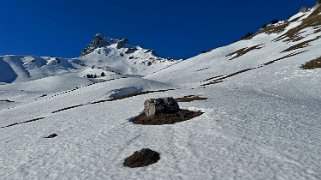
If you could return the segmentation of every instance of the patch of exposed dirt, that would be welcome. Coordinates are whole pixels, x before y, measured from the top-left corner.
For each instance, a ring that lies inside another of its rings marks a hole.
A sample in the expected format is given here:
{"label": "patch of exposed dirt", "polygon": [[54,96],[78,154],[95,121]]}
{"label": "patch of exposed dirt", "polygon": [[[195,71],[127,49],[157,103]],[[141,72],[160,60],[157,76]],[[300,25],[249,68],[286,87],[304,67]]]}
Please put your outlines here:
{"label": "patch of exposed dirt", "polygon": [[[299,52],[294,52],[280,58],[264,63],[256,67],[252,68],[250,68],[238,71],[234,73],[228,75],[222,76],[216,76],[208,79],[202,82],[206,82],[208,82],[207,83],[200,85],[202,86],[206,86],[223,82],[225,79],[238,75],[242,73],[244,73],[251,70],[262,68],[265,66],[269,65],[281,60],[298,55],[307,51],[301,51]],[[311,66],[317,66],[318,62],[314,61],[310,63],[315,64]],[[211,81],[209,82],[206,81]]]}
{"label": "patch of exposed dirt", "polygon": [[135,123],[133,124],[150,125],[156,125],[169,124],[173,124],[189,120],[202,115],[204,113],[200,111],[181,110],[181,111],[178,112],[173,114],[160,114],[148,117],[143,113],[131,119],[131,122]]}
{"label": "patch of exposed dirt", "polygon": [[302,42],[297,44],[290,47],[283,51],[282,52],[282,53],[285,52],[293,51],[299,49],[307,47],[311,44],[309,43],[312,42],[316,40],[320,39],[321,36],[316,36],[318,37]]}
{"label": "patch of exposed dirt", "polygon": [[193,95],[190,95],[186,96],[179,98],[174,99],[178,102],[189,102],[201,100],[207,100],[207,98],[202,97]]}
{"label": "patch of exposed dirt", "polygon": [[[251,70],[256,68],[249,68],[247,69],[241,70],[225,76],[215,79],[213,81],[200,85],[203,86],[207,86],[212,84],[216,84],[222,82],[226,79],[240,74]],[[212,79],[211,77],[210,79]]]}
{"label": "patch of exposed dirt", "polygon": [[44,117],[41,117],[37,118],[25,121],[17,123],[14,123],[0,128],[6,128],[11,127],[17,125],[28,123],[37,121],[46,118]]}
{"label": "patch of exposed dirt", "polygon": [[304,29],[308,27],[317,27],[321,25],[321,13],[320,15],[321,9],[321,5],[318,5],[314,12],[310,14],[307,18],[303,19],[301,24],[296,27],[291,29],[284,34],[275,39],[275,41],[279,41],[282,40],[286,42],[287,41],[298,41],[304,38],[305,37],[300,36],[300,32]]}
{"label": "patch of exposed dirt", "polygon": [[253,50],[260,49],[264,47],[261,45],[256,45],[254,46],[248,47],[240,49],[232,53],[227,55],[226,57],[232,57],[228,60],[232,60],[240,57],[244,55]]}
{"label": "patch of exposed dirt", "polygon": [[125,159],[123,165],[126,167],[135,168],[139,167],[143,167],[156,163],[160,160],[160,155],[159,153],[148,148],[145,148],[135,152],[130,156]]}
{"label": "patch of exposed dirt", "polygon": [[261,33],[271,34],[276,33],[280,33],[284,31],[288,26],[291,23],[287,21],[285,21],[281,23],[271,24],[269,25],[264,28],[260,29],[258,32],[258,34]]}
{"label": "patch of exposed dirt", "polygon": [[80,105],[76,105],[64,108],[60,109],[57,110],[52,112],[53,113],[55,113],[68,110],[71,109],[83,106],[86,104],[78,104]]}
{"label": "patch of exposed dirt", "polygon": [[321,57],[319,57],[315,59],[308,62],[301,66],[302,69],[312,69],[321,68]]}
{"label": "patch of exposed dirt", "polygon": [[297,52],[291,53],[287,55],[277,59],[267,62],[262,65],[263,66],[269,65],[281,60],[291,57],[295,56],[302,53],[307,52],[305,51],[300,51],[302,52]]}

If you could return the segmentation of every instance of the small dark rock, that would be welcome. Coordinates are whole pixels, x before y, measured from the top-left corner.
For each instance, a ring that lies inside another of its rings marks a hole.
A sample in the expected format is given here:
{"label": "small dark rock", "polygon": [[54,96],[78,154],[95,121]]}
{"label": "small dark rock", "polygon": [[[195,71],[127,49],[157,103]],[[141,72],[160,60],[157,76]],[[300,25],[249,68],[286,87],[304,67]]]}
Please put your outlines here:
{"label": "small dark rock", "polygon": [[58,135],[54,133],[55,134],[52,134],[44,138],[53,138],[57,136],[58,136]]}
{"label": "small dark rock", "polygon": [[152,150],[148,148],[145,148],[138,151],[137,151],[132,155],[126,158],[123,164],[124,166],[132,168],[142,167],[150,165],[155,163],[160,159],[160,155],[159,153]]}

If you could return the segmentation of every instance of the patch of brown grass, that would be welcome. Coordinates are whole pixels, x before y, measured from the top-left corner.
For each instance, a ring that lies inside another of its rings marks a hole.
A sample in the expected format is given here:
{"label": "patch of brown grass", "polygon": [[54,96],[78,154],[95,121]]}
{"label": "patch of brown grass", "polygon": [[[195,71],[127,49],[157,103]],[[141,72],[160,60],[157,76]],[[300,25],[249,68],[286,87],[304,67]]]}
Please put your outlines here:
{"label": "patch of brown grass", "polygon": [[291,57],[295,56],[304,52],[306,51],[300,51],[302,52],[297,52],[291,53],[287,55],[277,59],[264,63],[263,66],[269,65],[281,60]]}
{"label": "patch of brown grass", "polygon": [[190,102],[200,100],[207,100],[207,98],[202,97],[193,95],[190,95],[186,96],[179,98],[174,99],[178,102]]}
{"label": "patch of brown grass", "polygon": [[125,159],[123,165],[126,167],[135,168],[140,167],[144,167],[155,163],[159,161],[160,157],[160,154],[148,148],[145,148],[135,152],[133,154]]}
{"label": "patch of brown grass", "polygon": [[262,44],[258,45],[257,45],[249,47],[243,48],[231,53],[232,54],[229,54],[225,57],[234,56],[229,60],[232,60],[240,57],[246,54],[251,51],[257,49],[261,49],[262,47],[263,49]]}
{"label": "patch of brown grass", "polygon": [[46,118],[44,117],[41,117],[37,118],[25,121],[17,123],[14,123],[0,128],[4,128],[11,127],[17,125],[28,123],[40,120]]}
{"label": "patch of brown grass", "polygon": [[147,117],[144,112],[130,120],[135,124],[148,125],[156,125],[169,124],[173,124],[189,120],[202,115],[204,113],[200,111],[181,110],[181,111],[178,112],[173,114],[161,114],[148,117]]}
{"label": "patch of brown grass", "polygon": [[264,28],[258,31],[258,33],[267,33],[265,34],[279,33],[283,32],[288,26],[290,23],[287,21],[286,21],[282,23],[272,24],[271,24]]}
{"label": "patch of brown grass", "polygon": [[315,11],[308,16],[307,18],[303,19],[301,24],[298,26],[289,30],[283,35],[275,39],[275,41],[281,41],[279,40],[288,41],[297,41],[302,39],[303,38],[299,33],[300,31],[308,27],[313,27],[320,26],[321,24],[321,15],[319,14],[321,11],[321,5],[318,5]]}
{"label": "patch of brown grass", "polygon": [[86,104],[78,104],[80,105],[76,105],[64,108],[54,111],[51,113],[55,113],[68,110],[71,109],[83,106]]}
{"label": "patch of brown grass", "polygon": [[256,68],[250,68],[242,70],[241,70],[225,76],[221,77],[210,82],[206,83],[200,86],[207,86],[212,84],[216,84],[222,82],[226,79],[240,74],[246,72],[250,70],[254,69]]}
{"label": "patch of brown grass", "polygon": [[302,69],[312,69],[321,68],[321,57],[319,57],[315,59],[308,62],[301,66]]}
{"label": "patch of brown grass", "polygon": [[234,56],[228,60],[232,60],[240,57],[244,55],[253,50],[259,49],[263,48],[262,45],[256,45],[254,46],[248,47],[240,49],[232,53],[227,55],[227,57],[232,56]]}
{"label": "patch of brown grass", "polygon": [[297,44],[290,47],[283,51],[282,50],[282,54],[283,52],[287,52],[299,49],[304,48],[309,46],[310,42],[312,42],[319,39],[321,36],[316,36],[318,37],[302,42]]}

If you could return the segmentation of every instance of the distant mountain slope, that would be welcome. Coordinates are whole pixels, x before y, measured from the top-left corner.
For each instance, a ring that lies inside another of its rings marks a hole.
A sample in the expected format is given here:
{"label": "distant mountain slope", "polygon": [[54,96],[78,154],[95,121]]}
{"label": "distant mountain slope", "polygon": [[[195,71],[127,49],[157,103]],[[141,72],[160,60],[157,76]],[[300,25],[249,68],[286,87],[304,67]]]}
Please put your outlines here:
{"label": "distant mountain slope", "polygon": [[64,58],[52,57],[22,56],[0,56],[0,83],[24,82],[73,72],[79,77],[86,77],[87,74],[95,76],[97,78],[101,77],[102,72],[106,76],[113,74],[117,74],[123,76],[143,76],[158,71],[178,62],[171,59],[161,58],[155,55],[154,51],[145,49],[138,46],[129,45],[127,40],[121,39],[114,39],[103,37],[101,34],[97,34],[94,38],[92,43],[82,51],[82,57],[69,59]]}

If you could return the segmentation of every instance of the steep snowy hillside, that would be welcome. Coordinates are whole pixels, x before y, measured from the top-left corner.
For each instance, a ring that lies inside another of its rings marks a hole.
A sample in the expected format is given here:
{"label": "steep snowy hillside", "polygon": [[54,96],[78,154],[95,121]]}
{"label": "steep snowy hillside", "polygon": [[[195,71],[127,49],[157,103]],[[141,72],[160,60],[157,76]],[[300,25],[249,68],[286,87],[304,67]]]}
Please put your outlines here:
{"label": "steep snowy hillside", "polygon": [[[184,61],[174,61],[156,57],[153,52],[128,44],[127,40],[106,38],[98,34],[90,45],[84,49],[80,58],[68,59],[59,58],[64,65],[51,66],[48,62],[51,58],[40,58],[33,62],[25,57],[7,56],[0,57],[0,78],[6,85],[0,85],[0,178],[5,179],[245,179],[321,179],[321,57],[321,5],[317,4],[314,8],[299,13],[287,20],[268,25],[252,36],[230,45],[216,49]],[[146,99],[168,96],[178,98],[180,107],[184,109],[204,112],[201,116],[180,123],[164,125],[143,125],[133,124],[131,119],[141,113]],[[123,166],[124,159],[141,148],[149,148],[160,153],[160,160],[156,163],[146,167],[132,169]],[[83,77],[96,73],[96,78]]]}

